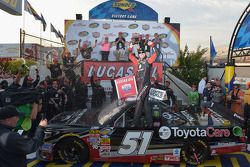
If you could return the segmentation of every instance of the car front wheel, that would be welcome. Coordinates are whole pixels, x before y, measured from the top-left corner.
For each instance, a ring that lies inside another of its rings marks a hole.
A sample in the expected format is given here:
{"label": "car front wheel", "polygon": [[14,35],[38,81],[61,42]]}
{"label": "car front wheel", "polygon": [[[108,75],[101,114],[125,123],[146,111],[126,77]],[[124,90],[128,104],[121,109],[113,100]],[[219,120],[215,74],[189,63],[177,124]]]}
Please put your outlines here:
{"label": "car front wheel", "polygon": [[89,151],[87,146],[81,139],[74,137],[67,137],[69,138],[62,139],[56,146],[56,153],[62,161],[69,163],[74,163],[78,162],[87,161],[89,158]]}
{"label": "car front wheel", "polygon": [[200,140],[196,140],[194,141],[189,141],[186,143],[185,144],[181,151],[181,156],[184,161],[188,164],[193,165],[197,165],[202,163],[205,162],[210,155],[210,150],[209,146],[206,141]]}

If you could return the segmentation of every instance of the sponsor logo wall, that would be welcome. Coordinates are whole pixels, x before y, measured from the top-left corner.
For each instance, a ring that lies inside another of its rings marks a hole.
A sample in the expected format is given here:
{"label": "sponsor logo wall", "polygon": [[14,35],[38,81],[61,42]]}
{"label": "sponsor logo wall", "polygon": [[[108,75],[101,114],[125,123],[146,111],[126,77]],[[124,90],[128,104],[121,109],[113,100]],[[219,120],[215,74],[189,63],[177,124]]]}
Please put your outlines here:
{"label": "sponsor logo wall", "polygon": [[[126,52],[132,36],[138,36],[139,33],[144,35],[149,34],[152,40],[154,33],[158,33],[162,41],[162,48],[161,50],[164,55],[164,60],[171,64],[175,61],[179,52],[179,43],[180,41],[179,36],[179,32],[170,25],[161,23],[151,22],[125,22],[99,21],[89,20],[91,21],[83,20],[65,20],[66,46],[73,56],[77,53],[76,51],[78,47],[78,42],[80,39],[85,43],[91,46],[93,45],[95,40],[97,40],[97,46],[93,49],[91,58],[94,59],[101,60],[100,49],[100,42],[104,40],[104,37],[109,37],[109,41],[112,42],[112,46],[109,57],[109,61],[114,61],[115,57],[113,52],[115,51],[116,47],[114,42],[117,37],[119,32],[123,32],[123,36],[126,40]],[[77,61],[81,61],[83,58],[78,51]],[[127,55],[124,60],[128,60],[128,52],[125,53]]]}

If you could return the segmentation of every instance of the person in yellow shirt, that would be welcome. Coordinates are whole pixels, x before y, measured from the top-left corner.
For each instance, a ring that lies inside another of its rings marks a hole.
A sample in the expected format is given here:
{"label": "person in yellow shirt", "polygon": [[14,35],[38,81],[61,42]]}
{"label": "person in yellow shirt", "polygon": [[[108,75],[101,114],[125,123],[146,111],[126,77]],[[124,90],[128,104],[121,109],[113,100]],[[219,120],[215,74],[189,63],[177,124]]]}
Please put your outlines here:
{"label": "person in yellow shirt", "polygon": [[250,116],[250,82],[247,82],[246,85],[246,90],[244,96],[244,110],[245,126],[247,126],[247,122]]}

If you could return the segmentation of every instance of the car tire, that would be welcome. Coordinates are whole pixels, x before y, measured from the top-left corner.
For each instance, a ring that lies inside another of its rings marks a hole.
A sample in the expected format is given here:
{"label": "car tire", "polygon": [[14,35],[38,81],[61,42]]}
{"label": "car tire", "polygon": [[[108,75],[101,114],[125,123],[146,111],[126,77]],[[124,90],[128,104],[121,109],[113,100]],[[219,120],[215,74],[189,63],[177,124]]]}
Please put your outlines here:
{"label": "car tire", "polygon": [[210,155],[210,148],[207,142],[206,142],[202,140],[196,140],[194,141],[190,141],[186,142],[181,151],[181,158],[187,163],[185,164],[194,165],[198,165],[206,161]]}
{"label": "car tire", "polygon": [[76,137],[68,137],[60,140],[58,144],[57,142],[55,149],[56,153],[60,159],[61,160],[67,163],[74,163],[78,162],[87,161],[89,160],[89,151],[87,145],[80,139]]}

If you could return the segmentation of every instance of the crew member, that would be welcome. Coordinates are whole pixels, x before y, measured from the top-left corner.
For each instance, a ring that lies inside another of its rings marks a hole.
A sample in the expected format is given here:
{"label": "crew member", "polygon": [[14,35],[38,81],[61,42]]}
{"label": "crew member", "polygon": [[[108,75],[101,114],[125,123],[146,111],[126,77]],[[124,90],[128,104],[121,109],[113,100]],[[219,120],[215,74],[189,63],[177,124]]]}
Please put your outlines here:
{"label": "crew member", "polygon": [[250,82],[247,82],[246,85],[246,90],[244,96],[244,114],[245,122],[244,124],[246,128],[247,126],[247,122],[249,121],[250,115]]}
{"label": "crew member", "polygon": [[30,153],[35,152],[42,143],[43,135],[42,130],[41,128],[46,126],[47,124],[47,120],[42,120],[39,125],[36,132],[34,137],[32,138],[33,139],[24,137],[15,132],[11,131],[15,127],[18,120],[18,116],[20,115],[14,106],[9,105],[4,107],[0,109],[0,166],[3,167],[25,167],[26,165],[25,161],[26,159],[26,154]]}
{"label": "crew member", "polygon": [[[138,51],[139,55],[139,59],[138,59],[131,53],[129,54],[129,58],[137,67],[137,79],[138,91],[139,93],[137,99],[136,107],[134,115],[134,124],[135,126],[139,126],[140,124],[140,118],[142,113],[142,109],[143,105],[144,105],[146,120],[146,126],[152,126],[152,112],[151,114],[149,103],[147,102],[148,98],[146,98],[149,92],[151,83],[150,80],[150,74],[153,62],[154,62],[157,56],[156,50],[150,58],[147,58],[146,54],[144,50],[141,49]],[[147,44],[152,47],[155,45],[151,42],[151,41]],[[133,48],[133,44],[131,44],[129,49],[131,52]]]}

